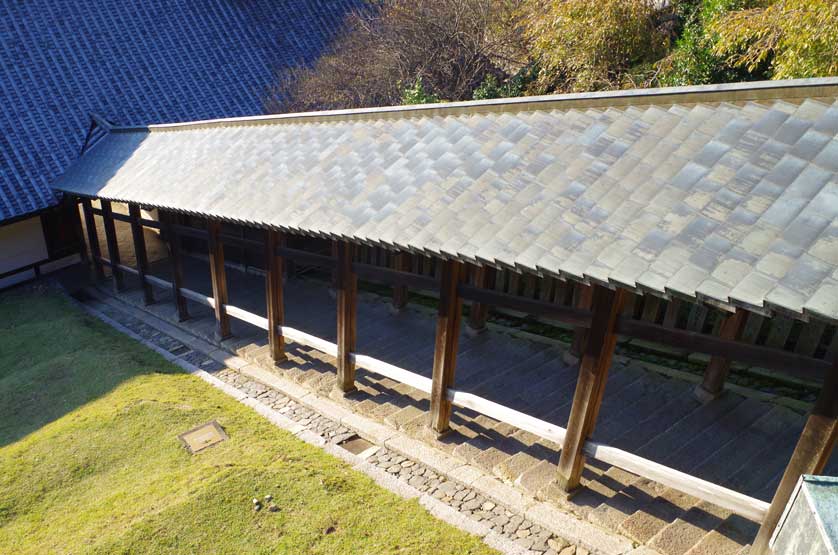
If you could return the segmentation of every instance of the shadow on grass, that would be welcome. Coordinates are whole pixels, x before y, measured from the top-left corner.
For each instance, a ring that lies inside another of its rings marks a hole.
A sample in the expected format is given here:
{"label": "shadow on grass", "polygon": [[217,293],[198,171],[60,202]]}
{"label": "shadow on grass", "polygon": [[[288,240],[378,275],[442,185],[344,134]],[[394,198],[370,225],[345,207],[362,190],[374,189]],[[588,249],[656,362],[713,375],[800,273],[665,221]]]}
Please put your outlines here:
{"label": "shadow on grass", "polygon": [[10,444],[113,390],[123,382],[139,375],[164,371],[169,368],[157,354],[131,341],[127,341],[117,332],[79,310],[60,294],[37,285],[8,290],[0,295],[0,447]]}

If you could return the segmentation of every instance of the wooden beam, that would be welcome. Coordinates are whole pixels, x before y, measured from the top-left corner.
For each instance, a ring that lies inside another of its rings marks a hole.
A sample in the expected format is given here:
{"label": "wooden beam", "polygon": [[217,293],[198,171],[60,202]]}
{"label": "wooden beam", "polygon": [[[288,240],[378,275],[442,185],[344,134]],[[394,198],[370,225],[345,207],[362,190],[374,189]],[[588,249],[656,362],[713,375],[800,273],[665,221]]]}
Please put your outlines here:
{"label": "wooden beam", "polygon": [[458,293],[458,284],[463,264],[452,260],[442,262],[440,285],[440,293],[436,331],[430,406],[430,428],[438,436],[446,433],[450,428],[451,402],[448,397],[447,390],[454,385],[455,368],[462,310],[462,301]]}
{"label": "wooden beam", "polygon": [[103,266],[101,262],[101,252],[95,220],[90,198],[82,198],[81,200],[89,246],[91,255],[90,259],[93,265],[93,270],[94,278],[98,280],[103,280],[105,276]]}
{"label": "wooden beam", "polygon": [[277,231],[269,230],[266,235],[265,248],[266,280],[266,294],[268,325],[268,333],[271,356],[274,362],[281,362],[287,358],[284,351],[284,342],[283,337],[277,326],[284,326],[283,279],[283,269],[282,258],[276,255],[276,248],[282,241],[281,235]]}
{"label": "wooden beam", "polygon": [[[184,236],[201,240],[208,240],[208,230],[195,228],[177,223],[172,223],[171,226],[172,230],[179,236]],[[218,237],[220,243],[221,241],[221,233],[219,231]]]}
{"label": "wooden beam", "polygon": [[[713,356],[704,372],[703,382],[697,385],[694,391],[696,397],[702,402],[708,402],[719,397],[723,391],[725,382],[730,371],[731,359],[719,356]],[[719,337],[726,340],[737,341],[740,337],[746,323],[748,312],[740,307],[732,314],[724,318],[719,331]]]}
{"label": "wooden beam", "polygon": [[335,278],[337,309],[337,380],[336,387],[339,392],[345,394],[355,390],[355,364],[351,356],[355,349],[356,337],[357,291],[357,277],[352,268],[353,256],[353,244],[341,240],[337,245],[337,264]]}
{"label": "wooden beam", "polygon": [[504,307],[521,312],[567,323],[575,326],[590,327],[591,313],[587,311],[533,299],[529,299],[504,293],[500,293],[495,290],[483,289],[461,283],[457,288],[459,296],[466,300],[473,300],[493,306]]}
{"label": "wooden beam", "polygon": [[[408,289],[406,285],[402,284],[398,284],[393,287],[392,306],[394,310],[399,311],[403,309],[407,305],[408,299]],[[409,253],[403,252],[394,253],[392,266],[394,270],[400,272],[410,272],[410,257]]]}
{"label": "wooden beam", "polygon": [[[140,218],[140,222],[142,226],[157,229],[161,229],[162,225],[159,221]],[[131,223],[131,219],[129,215],[122,214],[118,213],[112,213],[113,219],[119,221],[123,221],[127,223]],[[96,215],[102,216],[103,214],[101,209],[92,208],[92,213]]]}
{"label": "wooden beam", "polygon": [[124,277],[123,272],[118,268],[121,263],[111,203],[109,200],[100,200],[102,208],[104,228],[114,284],[115,291],[119,292],[125,290]]}
{"label": "wooden beam", "polygon": [[186,298],[182,293],[184,283],[183,272],[183,265],[181,253],[181,240],[179,235],[175,231],[171,221],[174,216],[163,211],[159,211],[159,217],[161,221],[161,229],[166,240],[167,247],[172,276],[172,280],[171,284],[173,297],[177,308],[178,321],[182,322],[189,318]]}
{"label": "wooden beam", "polygon": [[838,358],[835,358],[811,414],[808,418],[791,458],[768,510],[750,550],[750,555],[766,555],[770,553],[768,543],[780,519],[800,476],[804,474],[821,474],[827,462],[838,437]]}
{"label": "wooden beam", "polygon": [[779,370],[787,374],[809,380],[821,381],[831,366],[829,362],[782,350],[728,340],[702,333],[667,327],[622,316],[618,320],[617,333],[622,336],[633,337],[670,346],[690,352],[699,352],[731,359],[759,367]]}
{"label": "wooden beam", "polygon": [[151,284],[145,279],[148,272],[148,263],[146,247],[143,228],[140,222],[141,218],[141,213],[139,205],[133,203],[128,205],[131,224],[132,236],[138,275],[144,295],[144,305],[151,305],[154,301],[153,293]]}
{"label": "wooden beam", "polygon": [[[580,310],[590,310],[592,301],[593,287],[589,285],[581,284],[576,284],[574,290],[574,307]],[[576,326],[574,330],[573,340],[571,346],[571,353],[577,356],[581,356],[584,346],[587,333],[587,328],[582,326]]]}
{"label": "wooden beam", "polygon": [[399,271],[389,268],[369,265],[364,263],[354,262],[352,268],[359,278],[389,285],[404,285],[405,287],[420,290],[436,290],[438,287],[438,283],[434,278],[407,271]]}
{"label": "wooden beam", "polygon": [[604,392],[605,384],[617,338],[615,331],[616,324],[628,291],[619,288],[616,292],[599,285],[593,286],[592,305],[593,313],[591,327],[587,334],[579,368],[579,375],[574,396],[565,439],[561,452],[558,481],[561,488],[568,492],[578,487],[584,463],[583,447],[587,439],[593,432]]}
{"label": "wooden beam", "polygon": [[[475,333],[480,333],[486,329],[486,323],[490,306],[479,301],[472,301],[470,306],[469,317],[467,323],[468,328]],[[493,269],[482,266],[471,266],[470,281],[472,286],[483,289],[490,289],[490,280]]]}
{"label": "wooden beam", "polygon": [[217,221],[209,221],[207,225],[209,257],[213,294],[215,304],[214,308],[216,321],[216,327],[215,336],[218,341],[231,337],[230,322],[225,307],[228,302],[228,297],[223,245],[219,239],[221,223]]}
{"label": "wooden beam", "polygon": [[[335,258],[331,256],[322,255],[297,249],[281,246],[276,249],[278,255],[282,256],[286,262],[287,267],[294,261],[298,261],[304,264],[330,269],[335,268],[337,263]],[[292,277],[290,270],[289,271],[289,277]]]}

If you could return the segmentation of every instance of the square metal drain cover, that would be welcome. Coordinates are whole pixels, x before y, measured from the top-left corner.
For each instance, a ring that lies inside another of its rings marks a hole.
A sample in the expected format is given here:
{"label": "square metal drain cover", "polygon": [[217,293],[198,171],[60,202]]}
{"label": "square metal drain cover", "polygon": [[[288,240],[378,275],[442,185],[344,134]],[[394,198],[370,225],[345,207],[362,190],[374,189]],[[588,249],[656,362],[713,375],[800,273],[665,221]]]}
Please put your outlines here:
{"label": "square metal drain cover", "polygon": [[217,421],[213,420],[211,422],[201,425],[179,435],[178,437],[184,444],[187,449],[191,454],[195,454],[205,449],[228,439],[229,439],[226,433]]}
{"label": "square metal drain cover", "polygon": [[358,455],[373,446],[372,443],[356,435],[341,442],[337,445],[355,455]]}

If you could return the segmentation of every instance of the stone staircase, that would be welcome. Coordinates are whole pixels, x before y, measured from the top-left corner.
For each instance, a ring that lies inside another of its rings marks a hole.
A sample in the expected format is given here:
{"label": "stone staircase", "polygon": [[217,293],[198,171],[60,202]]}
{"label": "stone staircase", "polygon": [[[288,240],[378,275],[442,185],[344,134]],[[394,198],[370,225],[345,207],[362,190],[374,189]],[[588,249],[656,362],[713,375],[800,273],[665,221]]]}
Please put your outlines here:
{"label": "stone staircase", "polygon": [[[454,409],[451,434],[433,445],[494,475],[535,498],[550,501],[566,511],[664,555],[730,555],[745,553],[758,525],[694,498],[617,468],[589,460],[583,475],[583,487],[569,500],[553,487],[560,446],[472,411]],[[803,416],[783,407],[730,394],[709,405],[698,405],[690,395],[691,385],[650,372],[634,361],[617,357],[608,385],[595,437],[656,461],[732,483],[748,493],[769,493],[788,458],[775,452],[779,446],[791,448]],[[563,423],[569,411],[576,377],[575,362],[559,345],[521,340],[492,332],[472,339],[463,338],[458,356],[457,387],[509,405],[552,422]],[[385,303],[362,295],[358,337],[371,336],[358,350],[409,370],[428,364],[433,354],[432,321],[420,310],[391,315]],[[360,413],[429,442],[425,430],[429,400],[426,395],[405,385],[358,369],[358,393],[338,400]],[[270,358],[264,333],[236,321],[233,338],[219,346],[328,397],[334,386],[334,359],[315,350],[300,346],[289,350],[289,361],[275,367]],[[175,323],[174,307],[164,295],[157,304],[142,308],[138,295],[128,292],[115,297],[111,289],[101,284],[90,289],[87,302],[111,311],[134,307]],[[193,318],[179,327],[213,342],[211,312],[191,306]],[[318,333],[317,307],[308,306],[302,313],[288,316],[294,326],[327,338],[327,333]]]}

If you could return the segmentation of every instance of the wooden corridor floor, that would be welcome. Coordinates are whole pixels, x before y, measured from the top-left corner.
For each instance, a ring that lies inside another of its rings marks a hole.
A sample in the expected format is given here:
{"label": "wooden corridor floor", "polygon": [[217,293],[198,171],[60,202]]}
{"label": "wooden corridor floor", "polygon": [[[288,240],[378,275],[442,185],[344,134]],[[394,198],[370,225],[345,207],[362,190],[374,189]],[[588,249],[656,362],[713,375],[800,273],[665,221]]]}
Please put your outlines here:
{"label": "wooden corridor floor", "polygon": [[[803,427],[805,416],[787,407],[728,392],[704,406],[692,397],[693,384],[650,371],[642,363],[617,355],[609,376],[594,439],[769,502]],[[489,471],[535,496],[549,499],[580,516],[669,555],[699,552],[700,542],[709,542],[707,553],[734,553],[733,547],[749,543],[757,526],[695,499],[592,460],[585,469],[586,487],[570,500],[554,497],[549,485],[554,476],[560,447],[476,413],[455,408],[452,420],[453,432],[436,445]],[[567,422],[578,371],[561,343],[529,340],[490,330],[474,337],[461,333],[455,382],[456,389],[473,393],[563,427]],[[412,306],[394,315],[386,298],[360,293],[358,312],[357,351],[430,378],[434,343],[435,316],[427,308]],[[358,369],[359,391],[345,400],[355,409],[422,438],[428,407],[427,396],[409,387]],[[336,302],[323,281],[296,278],[285,284],[285,324],[330,341],[336,341]],[[327,394],[334,383],[334,360],[311,349],[290,344],[289,361],[276,368],[287,376]],[[265,316],[264,278],[227,268],[229,304]],[[265,331],[231,318],[233,337],[223,345],[251,360],[269,365]],[[189,301],[190,319],[180,326],[202,337],[212,337],[215,323],[211,309]],[[208,264],[203,260],[185,258],[185,287],[211,295]],[[158,316],[174,322],[175,310],[170,292],[155,288],[156,303],[145,308]],[[138,306],[143,299],[134,276],[125,276],[129,289],[118,297]],[[151,274],[170,279],[166,261],[153,262]],[[838,474],[838,462],[834,458],[827,467],[827,474]],[[714,547],[713,541],[725,543],[726,548]]]}

